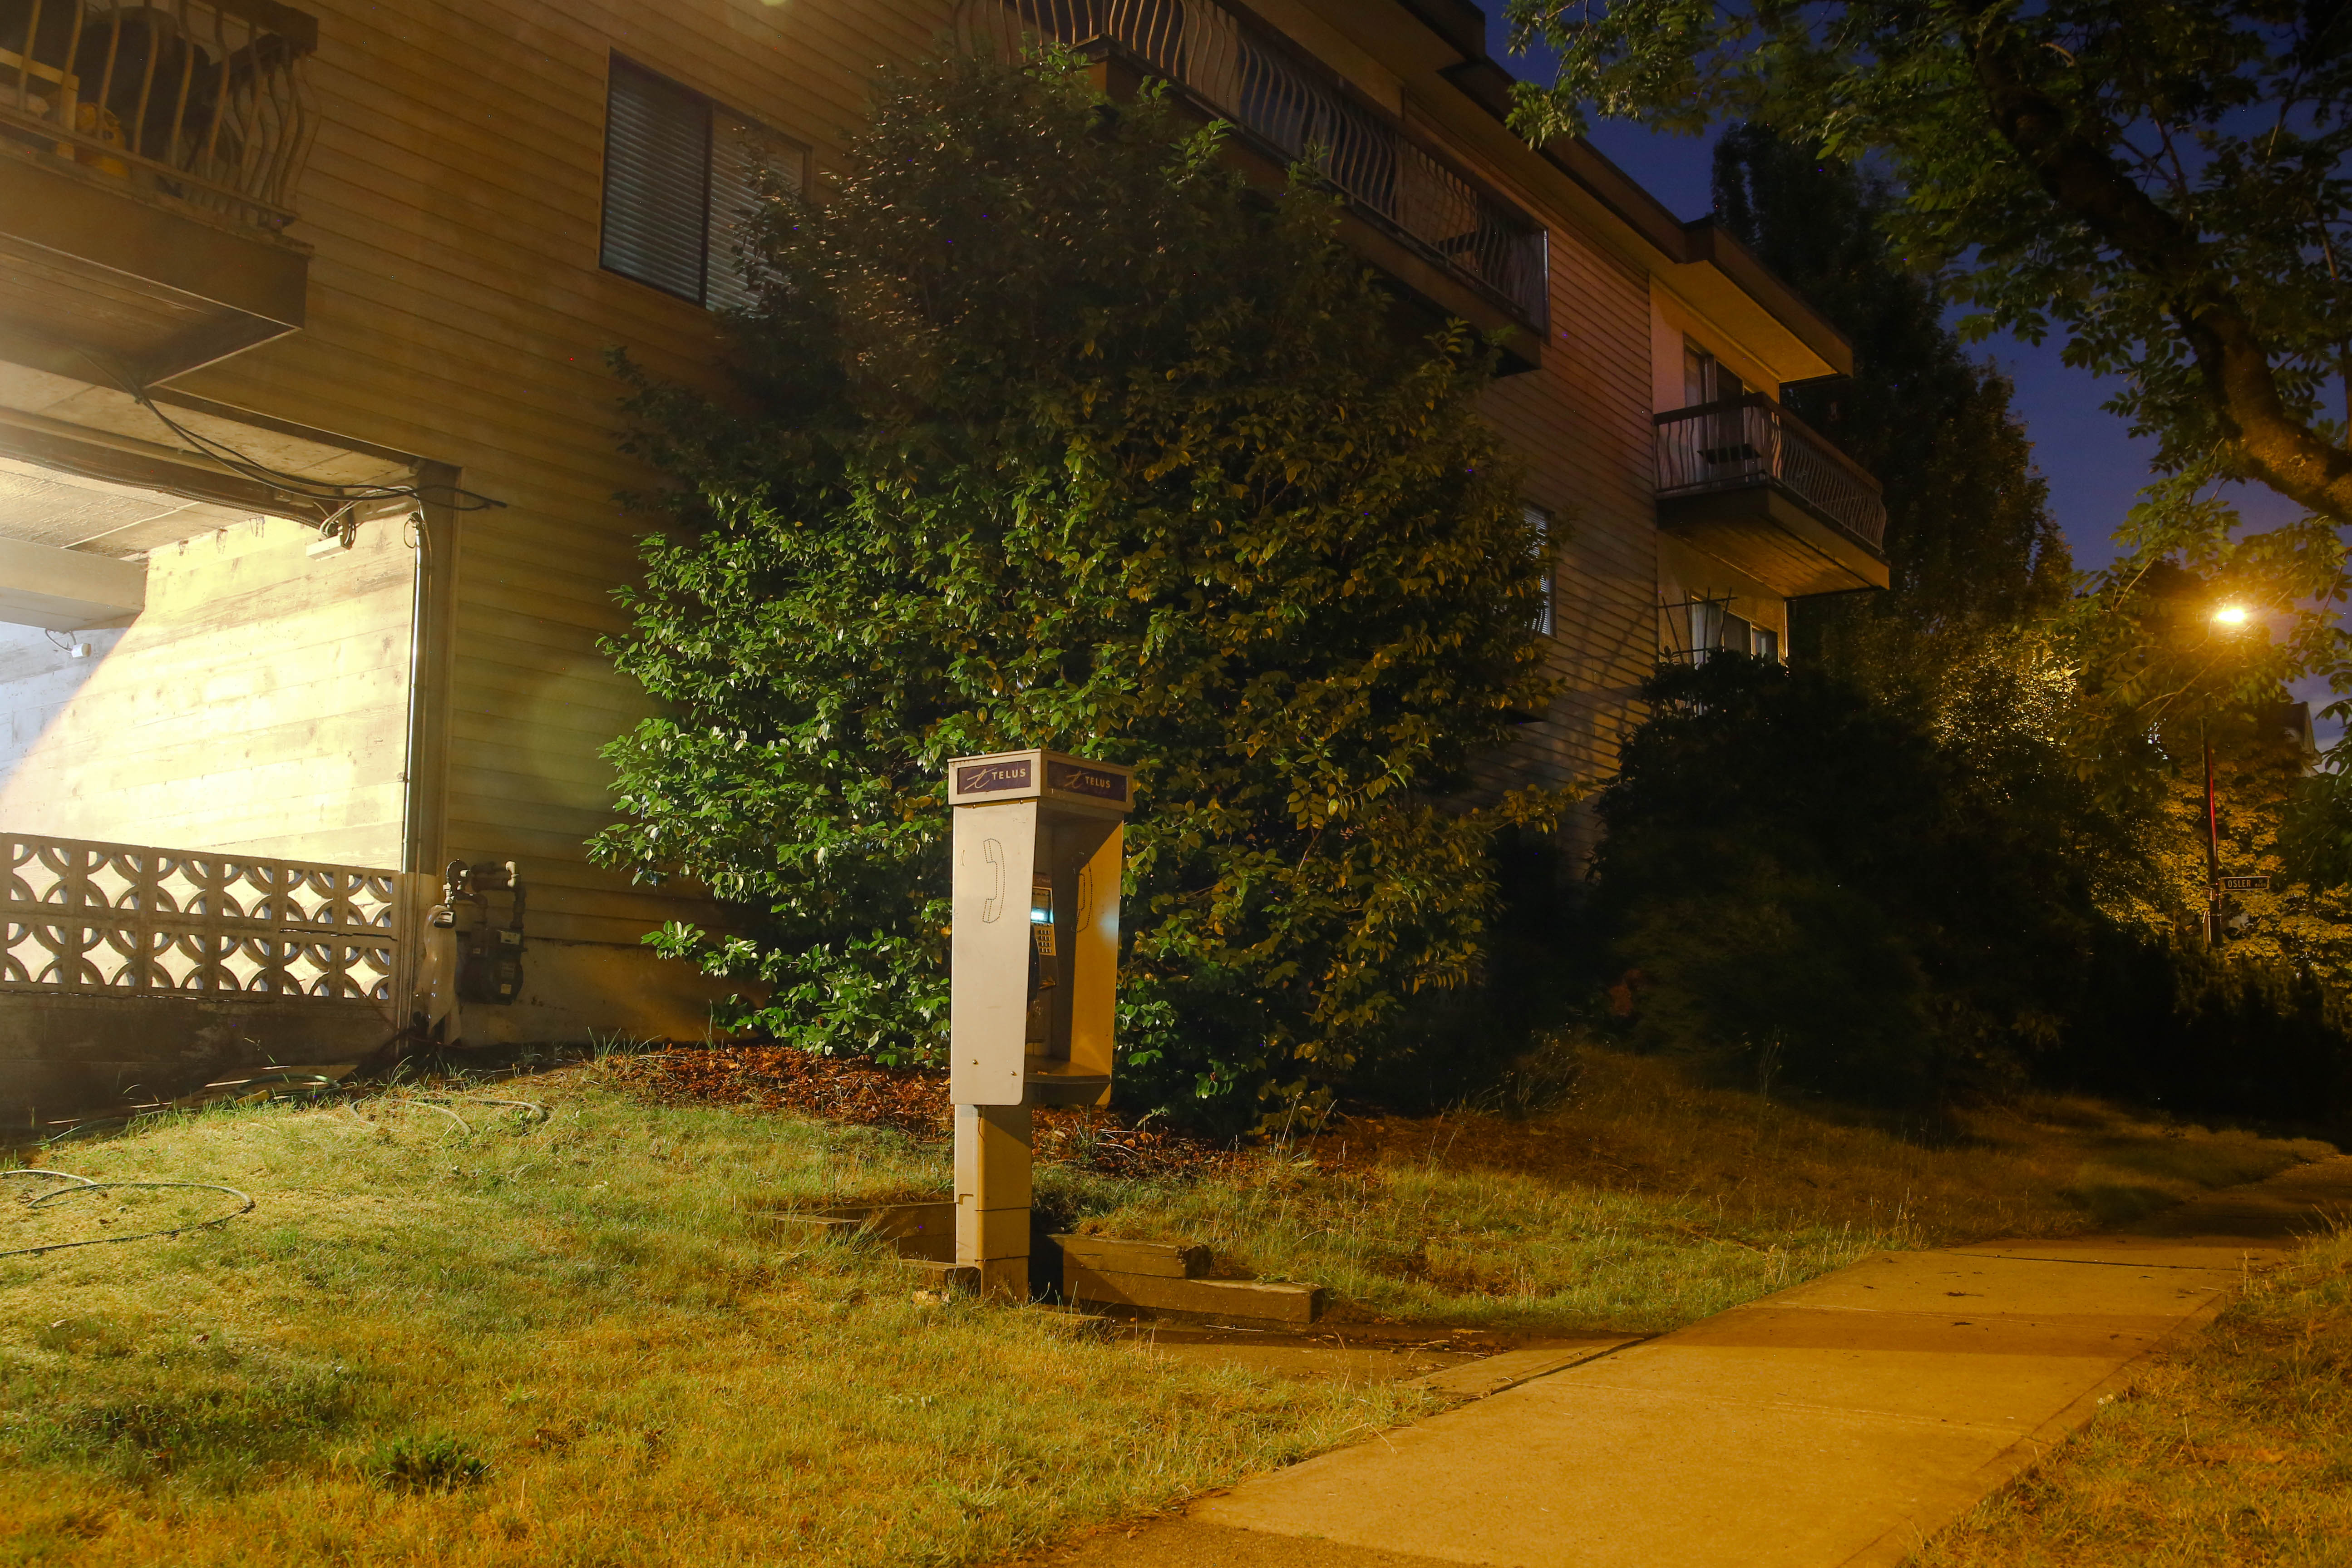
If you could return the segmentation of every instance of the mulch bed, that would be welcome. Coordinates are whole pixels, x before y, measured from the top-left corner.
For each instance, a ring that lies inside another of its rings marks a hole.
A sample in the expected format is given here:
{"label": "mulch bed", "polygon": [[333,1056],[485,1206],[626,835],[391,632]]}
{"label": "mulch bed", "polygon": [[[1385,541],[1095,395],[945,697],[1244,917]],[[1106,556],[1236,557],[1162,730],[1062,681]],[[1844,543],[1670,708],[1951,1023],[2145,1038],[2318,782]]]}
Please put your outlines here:
{"label": "mulch bed", "polygon": [[[953,1131],[947,1077],[942,1071],[884,1067],[867,1060],[824,1058],[790,1047],[744,1046],[669,1047],[615,1060],[610,1069],[649,1100],[667,1104],[710,1104],[804,1113],[847,1124],[887,1127],[924,1140],[946,1140]],[[1065,1162],[1115,1177],[1200,1176],[1235,1159],[1234,1151],[1163,1129],[1133,1126],[1113,1112],[1087,1108],[1050,1108],[1034,1112],[1034,1147],[1040,1158]]]}

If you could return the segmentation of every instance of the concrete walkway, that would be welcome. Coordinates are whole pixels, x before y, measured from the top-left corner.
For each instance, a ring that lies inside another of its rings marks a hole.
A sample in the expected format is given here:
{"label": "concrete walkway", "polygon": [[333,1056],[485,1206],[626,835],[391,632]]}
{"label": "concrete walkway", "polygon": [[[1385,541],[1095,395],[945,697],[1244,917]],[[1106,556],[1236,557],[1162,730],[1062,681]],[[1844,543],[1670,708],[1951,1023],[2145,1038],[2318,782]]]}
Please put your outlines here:
{"label": "concrete walkway", "polygon": [[1375,1440],[1252,1479],[1164,1524],[1089,1539],[1044,1561],[1111,1568],[1425,1568],[1432,1563],[1511,1565],[1515,1568],[1848,1568],[1896,1563],[1923,1540],[2019,1472],[2086,1418],[2134,1359],[2210,1317],[2247,1269],[2276,1261],[2317,1211],[2352,1212],[2352,1158],[2346,1157],[2189,1205],[2129,1235],[1874,1256],[1833,1274],[1665,1335],[1562,1368]]}

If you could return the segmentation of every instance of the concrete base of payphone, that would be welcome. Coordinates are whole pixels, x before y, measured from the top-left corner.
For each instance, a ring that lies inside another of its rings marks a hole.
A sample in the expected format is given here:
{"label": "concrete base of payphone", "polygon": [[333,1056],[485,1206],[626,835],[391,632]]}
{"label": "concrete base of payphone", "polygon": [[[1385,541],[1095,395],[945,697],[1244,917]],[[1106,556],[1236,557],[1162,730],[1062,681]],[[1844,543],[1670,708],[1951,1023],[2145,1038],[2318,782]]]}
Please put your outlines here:
{"label": "concrete base of payphone", "polygon": [[[1053,1300],[1109,1318],[1200,1322],[1252,1328],[1301,1328],[1318,1320],[1328,1299],[1323,1288],[1297,1282],[1207,1278],[1208,1250],[1198,1247],[1052,1233],[1034,1222],[1028,1244],[1026,1289],[1017,1294],[1000,1289],[997,1300],[1040,1302]],[[954,1205],[941,1202],[833,1210],[820,1215],[781,1215],[778,1219],[852,1232],[868,1231],[897,1247],[902,1263],[929,1289],[977,1296],[982,1290],[980,1267],[955,1262],[952,1240]],[[1000,1288],[1010,1268],[999,1268]]]}
{"label": "concrete base of payphone", "polygon": [[1031,1297],[1032,1151],[1033,1115],[1029,1106],[954,1106],[956,1261],[978,1269],[977,1284],[982,1295],[1019,1300]]}

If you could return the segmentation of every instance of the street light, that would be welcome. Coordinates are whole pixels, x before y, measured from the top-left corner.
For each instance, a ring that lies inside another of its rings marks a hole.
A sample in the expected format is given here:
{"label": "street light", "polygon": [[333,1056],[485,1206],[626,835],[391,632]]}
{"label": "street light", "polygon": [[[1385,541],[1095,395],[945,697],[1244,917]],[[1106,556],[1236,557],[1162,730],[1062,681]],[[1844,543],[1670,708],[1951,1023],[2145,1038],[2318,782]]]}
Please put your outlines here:
{"label": "street light", "polygon": [[[2205,812],[2208,828],[2209,903],[2207,921],[2207,944],[2210,949],[2221,943],[2223,902],[2218,848],[2218,828],[2213,749],[2209,736],[2204,735],[2205,723],[2200,720],[2200,738],[2204,742]],[[2248,610],[2242,604],[2225,603],[2213,609],[2210,619],[2215,626],[2225,633],[2242,628],[2250,618]]]}

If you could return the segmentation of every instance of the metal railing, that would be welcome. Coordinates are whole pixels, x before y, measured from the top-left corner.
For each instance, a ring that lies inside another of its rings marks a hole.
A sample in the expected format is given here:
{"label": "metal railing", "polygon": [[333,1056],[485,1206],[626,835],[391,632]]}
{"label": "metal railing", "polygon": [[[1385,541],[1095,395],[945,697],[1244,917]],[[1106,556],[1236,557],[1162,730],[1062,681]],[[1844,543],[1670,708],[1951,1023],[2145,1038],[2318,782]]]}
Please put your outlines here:
{"label": "metal railing", "polygon": [[1876,550],[1883,546],[1886,515],[1878,480],[1762,393],[1739,397],[1657,415],[1657,480],[1660,498],[1769,485],[1777,487],[1811,510]]}
{"label": "metal railing", "polygon": [[401,948],[399,877],[387,870],[0,833],[0,990],[112,995],[208,994],[393,1001]]}
{"label": "metal railing", "polygon": [[1072,47],[1103,39],[1117,44],[1288,163],[1307,160],[1342,193],[1403,240],[1541,331],[1548,321],[1548,237],[1541,225],[1487,191],[1382,110],[1354,99],[1337,80],[1295,54],[1280,39],[1212,0],[961,0],[958,26],[968,45],[984,40],[1003,55],[1016,56],[1039,37]]}
{"label": "metal railing", "polygon": [[0,139],[37,148],[145,189],[265,227],[281,227],[294,218],[287,201],[314,134],[300,64],[316,48],[316,21],[273,0],[161,0],[108,6],[92,0],[0,0]]}

